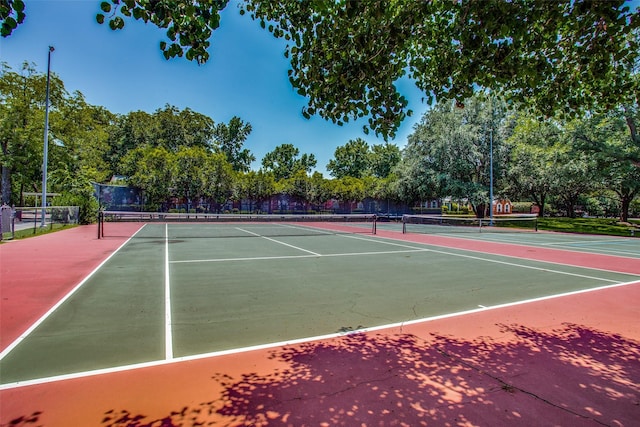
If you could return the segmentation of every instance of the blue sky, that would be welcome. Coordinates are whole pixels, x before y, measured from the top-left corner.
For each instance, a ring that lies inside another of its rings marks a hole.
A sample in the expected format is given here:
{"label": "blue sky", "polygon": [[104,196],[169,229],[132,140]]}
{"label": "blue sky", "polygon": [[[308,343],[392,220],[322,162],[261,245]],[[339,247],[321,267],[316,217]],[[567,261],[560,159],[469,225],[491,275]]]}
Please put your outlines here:
{"label": "blue sky", "polygon": [[[209,63],[201,66],[181,58],[166,61],[157,45],[165,39],[163,31],[154,26],[127,20],[124,30],[114,31],[95,22],[95,16],[99,11],[100,0],[27,0],[26,5],[26,20],[11,36],[0,40],[0,59],[17,71],[24,61],[35,63],[37,71],[45,73],[49,44],[55,47],[50,67],[63,81],[68,92],[81,91],[89,104],[102,106],[113,112],[122,114],[140,110],[151,113],[167,104],[183,109],[188,107],[213,119],[216,123],[227,122],[235,115],[252,124],[253,131],[244,144],[258,159],[253,166],[257,170],[263,156],[280,144],[291,143],[305,153],[314,154],[318,161],[316,169],[328,176],[325,167],[338,147],[359,136],[371,144],[384,143],[383,139],[362,133],[363,120],[340,127],[317,116],[307,120],[301,116],[307,99],[296,94],[287,78],[288,60],[283,56],[285,41],[274,37],[246,15],[241,17],[233,0],[222,13],[221,27],[213,34]],[[403,123],[393,143],[402,148],[413,128],[427,108],[420,100],[422,95],[409,81],[401,83],[400,90],[409,99],[414,115]]]}

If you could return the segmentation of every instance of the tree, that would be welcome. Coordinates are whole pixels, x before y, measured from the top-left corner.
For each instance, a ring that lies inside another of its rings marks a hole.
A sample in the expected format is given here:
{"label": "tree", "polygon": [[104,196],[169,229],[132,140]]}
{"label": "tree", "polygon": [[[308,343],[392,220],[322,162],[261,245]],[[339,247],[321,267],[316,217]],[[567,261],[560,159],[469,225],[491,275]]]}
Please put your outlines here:
{"label": "tree", "polygon": [[381,178],[385,178],[389,176],[394,168],[401,160],[401,153],[399,148],[393,144],[386,143],[384,144],[374,144],[371,148],[369,155],[369,166],[372,174],[376,177]]}
{"label": "tree", "polygon": [[272,151],[265,154],[262,160],[262,166],[268,171],[272,171],[276,180],[286,179],[291,177],[299,171],[302,170],[308,173],[315,167],[317,162],[313,154],[304,154],[299,158],[299,149],[290,144],[281,144]]}
{"label": "tree", "polygon": [[204,174],[208,154],[205,149],[197,147],[183,147],[176,152],[175,161],[175,173],[173,179],[173,187],[177,195],[183,198],[186,202],[189,210],[205,195],[206,183],[206,178]]}
{"label": "tree", "polygon": [[203,188],[203,196],[212,201],[215,205],[218,213],[221,207],[231,196],[233,191],[234,185],[237,185],[236,179],[236,175],[233,170],[232,166],[227,160],[224,154],[220,153],[207,153],[202,170]]}
{"label": "tree", "polygon": [[140,111],[131,112],[118,118],[115,128],[109,139],[109,144],[111,148],[107,154],[107,158],[112,170],[120,172],[120,159],[131,149],[145,145],[156,147],[161,146],[174,153],[185,147],[195,147],[207,149],[211,146],[214,133],[214,123],[212,119],[202,114],[195,112],[188,108],[180,110],[170,105],[165,105],[164,109],[158,109],[152,114]]}
{"label": "tree", "polygon": [[214,133],[214,123],[212,119],[202,114],[195,112],[189,108],[180,111],[176,106],[165,105],[164,109],[159,109],[153,114],[153,118],[155,134],[153,134],[151,143],[160,146],[166,147],[169,151],[176,152],[181,148],[186,147],[190,147],[207,148],[211,145]]}
{"label": "tree", "polygon": [[509,183],[506,190],[515,196],[523,196],[532,200],[539,208],[539,217],[544,215],[547,198],[551,193],[557,180],[557,172],[556,168],[559,164],[559,153],[561,149],[561,130],[555,123],[549,120],[545,121],[540,121],[535,118],[520,115],[515,121],[515,126],[507,141],[510,147],[510,154],[509,165],[507,174]]}
{"label": "tree", "polygon": [[327,169],[334,178],[342,178],[347,176],[359,178],[367,174],[369,167],[369,146],[361,137],[348,142],[343,146],[337,147],[334,154],[334,159],[330,160],[327,165]]}
{"label": "tree", "polygon": [[596,178],[597,174],[595,161],[586,153],[577,153],[567,149],[560,153],[558,157],[559,162],[555,164],[556,174],[556,178],[554,191],[567,216],[571,218],[576,218],[576,208],[581,197],[598,188],[599,183]]}
{"label": "tree", "polygon": [[240,172],[248,172],[252,162],[256,160],[255,156],[247,149],[243,149],[243,143],[251,132],[252,128],[249,123],[245,123],[238,117],[235,116],[230,120],[228,125],[223,123],[216,125],[214,131],[214,137],[219,151],[225,154],[228,162],[230,162],[234,170]]}
{"label": "tree", "polygon": [[298,206],[303,205],[303,210],[308,211],[308,203],[311,198],[311,191],[310,179],[305,170],[299,169],[291,177],[281,180],[281,188],[283,193],[288,195],[290,199],[296,202]]}
{"label": "tree", "polygon": [[[640,10],[631,11],[623,0],[587,0],[544,2],[491,0],[487,2],[449,1],[380,0],[300,1],[243,0],[239,13],[249,15],[275,36],[287,40],[285,55],[290,58],[289,80],[300,94],[310,99],[303,113],[307,117],[316,114],[337,124],[368,116],[368,128],[386,137],[393,137],[400,123],[411,114],[406,98],[398,92],[395,83],[406,76],[413,79],[429,104],[454,98],[460,105],[478,89],[488,88],[501,93],[511,101],[528,105],[548,116],[560,111],[574,112],[637,102],[640,83],[628,65],[635,64],[640,56],[638,34]],[[202,63],[208,60],[211,34],[220,24],[220,12],[229,0],[196,1],[192,0],[112,0],[101,2],[102,12],[95,17],[99,23],[107,22],[112,30],[124,28],[126,18],[140,20],[167,29],[167,40],[159,45],[166,58],[181,56]],[[0,0],[0,16],[3,36],[8,36],[24,18],[23,0]]]}
{"label": "tree", "polygon": [[[36,73],[32,64],[24,63],[17,73],[3,63],[0,75],[0,160],[2,175],[0,183],[2,198],[1,202],[9,204],[18,202],[18,195],[25,187],[35,191],[40,191],[40,184],[42,176],[42,155],[43,151],[46,75]],[[63,103],[67,94],[61,80],[54,73],[51,77],[50,88],[50,99],[52,114]],[[13,191],[14,183],[19,188],[18,192]],[[13,182],[16,177],[18,182]]]}
{"label": "tree", "polygon": [[409,142],[403,155],[410,160],[408,166],[414,170],[404,170],[404,176],[421,176],[422,186],[432,190],[422,191],[434,194],[440,197],[451,196],[460,199],[466,199],[472,205],[477,216],[483,217],[489,204],[490,164],[490,147],[492,141],[494,152],[494,175],[497,187],[506,161],[506,153],[502,146],[500,129],[505,115],[503,104],[495,98],[484,99],[477,97],[467,101],[468,105],[465,109],[456,108],[452,102],[439,104],[424,115],[422,121],[416,126],[413,134],[409,136]]}
{"label": "tree", "polygon": [[175,154],[171,153],[163,147],[142,146],[129,151],[123,159],[123,171],[128,177],[128,183],[143,190],[147,208],[152,211],[159,210],[165,205],[171,195],[171,189],[175,173]]}
{"label": "tree", "polygon": [[[87,104],[81,92],[75,92],[55,111],[51,115],[49,160],[51,173],[63,173],[68,175],[72,180],[74,176],[86,176],[88,181],[95,182],[104,182],[111,177],[111,169],[105,160],[106,154],[109,150],[108,143],[109,132],[112,128],[115,115],[103,108]],[[57,190],[64,191],[64,180],[59,181],[61,187]]]}
{"label": "tree", "polygon": [[640,147],[634,144],[628,132],[628,124],[629,116],[621,114],[615,110],[608,114],[593,115],[581,120],[573,121],[569,127],[571,142],[575,149],[589,153],[592,160],[596,161],[596,169],[603,185],[617,195],[621,221],[627,221],[631,203],[640,191],[640,168],[635,164],[640,157]]}
{"label": "tree", "polygon": [[110,148],[106,154],[105,159],[109,164],[112,171],[126,175],[121,168],[121,161],[126,154],[131,150],[147,145],[152,147],[155,139],[157,125],[152,115],[146,112],[140,111],[133,111],[125,115],[117,116],[115,123],[109,136],[108,144]]}
{"label": "tree", "polygon": [[309,186],[308,192],[309,202],[313,204],[317,210],[321,209],[322,205],[329,201],[331,199],[332,193],[330,186],[329,181],[323,177],[322,173],[316,171],[313,173],[308,182]]}
{"label": "tree", "polygon": [[342,178],[334,180],[333,187],[333,196],[339,201],[343,202],[343,209],[349,213],[351,213],[353,203],[360,201],[365,197],[365,187],[363,181],[357,178],[346,176]]}
{"label": "tree", "polygon": [[250,210],[253,211],[253,202],[257,202],[257,209],[261,209],[264,202],[269,200],[275,193],[275,181],[273,174],[264,172],[262,169],[258,171],[250,171],[241,175],[239,182],[241,188],[240,191],[241,198],[247,198],[250,202]]}

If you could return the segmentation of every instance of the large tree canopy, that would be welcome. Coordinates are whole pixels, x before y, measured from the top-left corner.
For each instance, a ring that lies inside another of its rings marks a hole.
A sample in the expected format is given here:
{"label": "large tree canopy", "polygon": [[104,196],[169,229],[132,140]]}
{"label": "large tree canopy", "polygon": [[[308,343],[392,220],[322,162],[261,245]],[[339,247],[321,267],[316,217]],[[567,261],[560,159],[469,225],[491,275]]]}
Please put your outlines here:
{"label": "large tree canopy", "polygon": [[[240,0],[240,13],[249,15],[275,36],[288,40],[285,54],[291,61],[289,76],[292,85],[310,101],[302,113],[306,116],[317,114],[338,124],[368,116],[366,131],[370,129],[386,137],[394,136],[399,125],[411,112],[406,98],[397,91],[396,83],[405,76],[413,79],[429,103],[446,99],[456,99],[460,104],[476,90],[485,88],[501,92],[509,100],[527,105],[546,115],[637,103],[640,85],[636,72],[640,51],[639,42],[640,10],[631,11],[623,0],[577,0],[573,1],[497,0],[477,1],[351,0],[280,1],[264,0]],[[109,0],[101,2],[97,22],[108,22],[111,29],[123,29],[126,19],[142,20],[167,29],[167,40],[159,45],[167,58],[182,56],[202,63],[207,61],[212,32],[220,25],[220,11],[227,6],[228,0]],[[9,35],[24,18],[24,3],[20,0],[0,0],[3,36]]]}

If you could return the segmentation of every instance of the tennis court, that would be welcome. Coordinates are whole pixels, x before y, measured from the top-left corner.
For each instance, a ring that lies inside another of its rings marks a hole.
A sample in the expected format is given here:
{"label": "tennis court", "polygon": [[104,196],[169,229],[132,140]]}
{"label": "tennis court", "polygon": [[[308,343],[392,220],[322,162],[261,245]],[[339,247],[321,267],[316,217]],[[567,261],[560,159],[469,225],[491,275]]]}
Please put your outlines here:
{"label": "tennis court", "polygon": [[[349,336],[355,332],[370,333],[504,307],[518,306],[529,301],[543,301],[550,297],[631,284],[640,278],[640,239],[529,233],[472,233],[445,235],[402,234],[401,223],[371,223],[367,217],[354,222],[231,221],[205,222],[170,221],[103,223],[103,236],[91,243],[105,244],[119,239],[125,241],[100,264],[9,344],[4,342],[0,360],[1,388],[5,393],[31,386],[213,358]],[[532,256],[521,256],[510,248],[514,245]],[[590,264],[596,258],[603,262]]]}

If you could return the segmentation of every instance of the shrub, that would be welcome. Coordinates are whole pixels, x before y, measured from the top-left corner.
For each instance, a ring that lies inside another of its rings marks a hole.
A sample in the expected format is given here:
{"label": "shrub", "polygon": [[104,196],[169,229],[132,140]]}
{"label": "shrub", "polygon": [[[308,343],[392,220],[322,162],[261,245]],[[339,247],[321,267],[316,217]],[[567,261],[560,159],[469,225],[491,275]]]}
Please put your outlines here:
{"label": "shrub", "polygon": [[65,192],[53,199],[52,203],[56,206],[79,206],[79,215],[78,222],[81,224],[90,224],[95,222],[97,218],[97,214],[99,206],[97,200],[91,195],[86,195],[74,194],[69,192]]}

